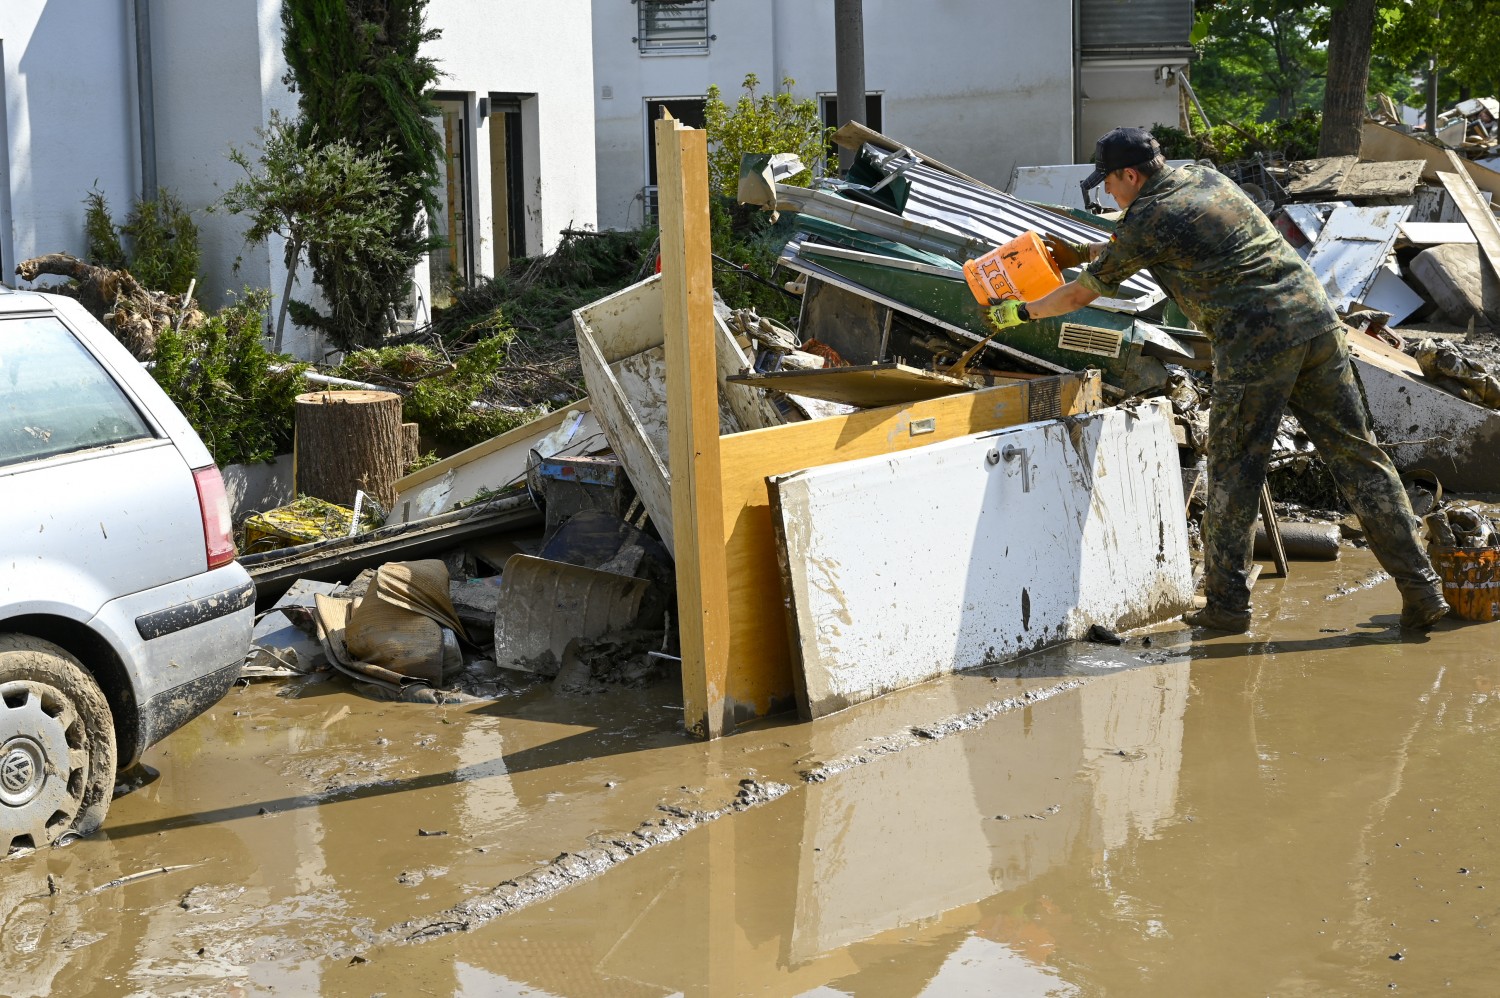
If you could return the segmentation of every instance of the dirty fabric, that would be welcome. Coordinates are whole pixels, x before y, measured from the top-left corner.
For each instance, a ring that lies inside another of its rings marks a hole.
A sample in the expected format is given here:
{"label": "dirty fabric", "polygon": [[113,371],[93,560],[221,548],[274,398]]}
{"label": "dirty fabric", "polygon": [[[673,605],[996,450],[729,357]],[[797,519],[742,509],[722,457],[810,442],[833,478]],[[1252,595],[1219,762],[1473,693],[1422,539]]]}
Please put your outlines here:
{"label": "dirty fabric", "polygon": [[1444,390],[1468,401],[1494,409],[1500,409],[1500,381],[1483,365],[1465,356],[1453,344],[1428,338],[1418,342],[1411,351],[1424,375],[1433,383]]}
{"label": "dirty fabric", "polygon": [[1204,518],[1205,590],[1209,603],[1235,614],[1249,611],[1253,529],[1261,488],[1284,408],[1289,407],[1319,451],[1366,532],[1371,549],[1407,600],[1431,591],[1438,580],[1417,536],[1417,522],[1394,468],[1369,431],[1348,351],[1340,333],[1329,333],[1271,359],[1256,379],[1218,378],[1214,384],[1210,420],[1208,503]]}
{"label": "dirty fabric", "polygon": [[457,641],[463,630],[448,595],[449,580],[446,567],[440,559],[382,564],[364,596],[351,601],[321,596],[316,597],[319,631],[331,660],[341,671],[397,688],[414,681],[436,686],[462,666],[462,657]]}
{"label": "dirty fabric", "polygon": [[1191,166],[1163,170],[1145,184],[1094,263],[1079,276],[1078,283],[1101,295],[1115,296],[1123,279],[1146,267],[1189,317],[1212,339],[1215,375],[1246,380],[1264,364],[1285,351],[1340,328],[1340,322],[1317,277],[1269,221],[1234,183],[1212,169]]}

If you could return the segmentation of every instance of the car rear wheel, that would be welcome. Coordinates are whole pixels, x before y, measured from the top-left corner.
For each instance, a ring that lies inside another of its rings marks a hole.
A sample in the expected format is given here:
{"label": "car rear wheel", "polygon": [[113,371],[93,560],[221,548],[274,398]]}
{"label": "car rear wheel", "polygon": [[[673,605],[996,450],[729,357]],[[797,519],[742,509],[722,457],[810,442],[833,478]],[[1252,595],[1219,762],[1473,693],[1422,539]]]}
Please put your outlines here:
{"label": "car rear wheel", "polygon": [[0,635],[0,857],[17,850],[51,844],[68,831],[87,835],[101,826],[109,806],[116,765],[116,748],[110,707],[96,682],[73,656],[49,642],[21,635]]}

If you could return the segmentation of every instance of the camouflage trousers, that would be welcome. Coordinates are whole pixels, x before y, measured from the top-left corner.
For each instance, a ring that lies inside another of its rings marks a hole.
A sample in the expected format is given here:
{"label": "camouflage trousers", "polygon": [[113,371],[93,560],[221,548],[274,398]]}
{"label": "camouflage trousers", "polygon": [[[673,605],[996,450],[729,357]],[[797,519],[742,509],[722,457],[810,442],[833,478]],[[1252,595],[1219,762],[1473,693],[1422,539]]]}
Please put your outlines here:
{"label": "camouflage trousers", "polygon": [[1235,371],[1214,378],[1210,413],[1207,504],[1204,516],[1205,592],[1210,604],[1232,613],[1248,612],[1250,604],[1249,573],[1252,565],[1253,529],[1273,443],[1285,408],[1298,418],[1366,532],[1371,550],[1409,602],[1440,585],[1418,536],[1417,522],[1396,470],[1371,433],[1352,362],[1342,334],[1328,333],[1278,355],[1247,374]]}

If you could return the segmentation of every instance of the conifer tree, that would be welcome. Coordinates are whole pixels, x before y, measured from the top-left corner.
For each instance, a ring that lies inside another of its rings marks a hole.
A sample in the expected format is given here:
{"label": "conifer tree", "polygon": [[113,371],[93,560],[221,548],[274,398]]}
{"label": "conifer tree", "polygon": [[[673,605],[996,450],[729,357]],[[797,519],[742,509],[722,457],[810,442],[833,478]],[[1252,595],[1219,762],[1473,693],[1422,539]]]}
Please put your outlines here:
{"label": "conifer tree", "polygon": [[421,47],[440,33],[425,27],[426,0],[283,0],[284,51],[290,69],[286,82],[298,96],[302,142],[345,141],[362,155],[385,155],[397,222],[394,228],[395,253],[329,253],[313,242],[307,246],[315,280],[331,310],[324,316],[304,302],[291,302],[292,316],[298,324],[322,330],[342,349],[377,342],[406,308],[411,296],[411,268],[423,254],[441,245],[441,240],[428,234],[423,213],[436,214],[442,140],[430,119],[438,113],[430,94],[440,75],[435,62],[421,54]]}

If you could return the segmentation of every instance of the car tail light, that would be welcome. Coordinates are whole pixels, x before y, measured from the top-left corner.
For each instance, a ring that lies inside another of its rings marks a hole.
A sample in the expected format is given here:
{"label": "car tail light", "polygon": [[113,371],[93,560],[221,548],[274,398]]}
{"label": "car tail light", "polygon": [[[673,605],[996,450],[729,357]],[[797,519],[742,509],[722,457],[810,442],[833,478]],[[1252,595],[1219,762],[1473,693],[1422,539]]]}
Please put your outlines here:
{"label": "car tail light", "polygon": [[213,569],[233,561],[237,553],[233,536],[232,518],[226,491],[220,471],[215,465],[194,470],[193,474],[199,501],[205,540],[208,569]]}

